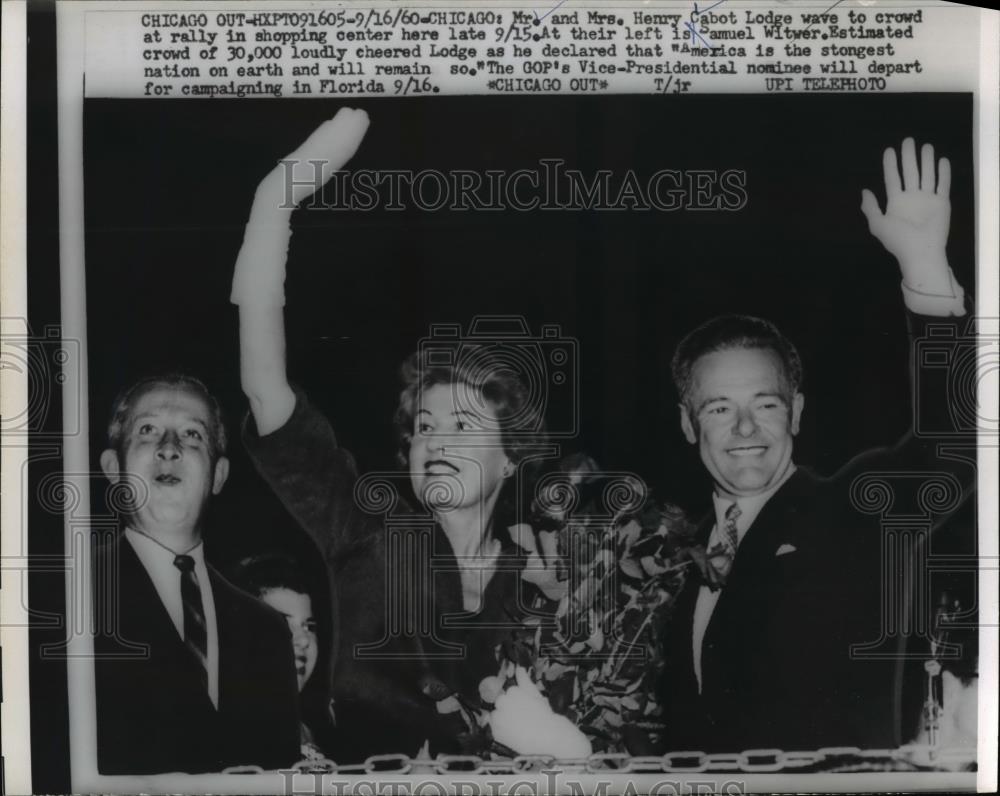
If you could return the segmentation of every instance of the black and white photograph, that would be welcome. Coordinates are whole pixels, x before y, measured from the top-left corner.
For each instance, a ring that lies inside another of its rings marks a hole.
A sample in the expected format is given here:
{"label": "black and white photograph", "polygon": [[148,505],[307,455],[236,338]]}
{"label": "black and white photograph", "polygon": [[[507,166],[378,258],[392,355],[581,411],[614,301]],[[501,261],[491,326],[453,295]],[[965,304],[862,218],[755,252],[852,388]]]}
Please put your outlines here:
{"label": "black and white photograph", "polygon": [[[65,620],[31,624],[29,674],[32,792],[376,792],[389,781],[419,792],[628,792],[639,793],[975,789],[982,762],[982,700],[996,701],[996,674],[980,664],[983,578],[997,579],[980,541],[997,523],[979,507],[984,433],[997,433],[979,392],[998,355],[982,316],[981,208],[980,96],[974,90],[921,92],[457,95],[163,98],[83,96],[76,183],[60,175],[56,195],[29,194],[28,212],[47,212],[53,236],[74,216],[77,274],[67,279],[66,237],[29,247],[28,290],[38,283],[30,334],[62,318],[61,350],[81,349],[75,384],[61,398],[33,439],[57,446],[28,469],[28,554],[87,564],[73,579],[60,564],[31,572],[28,610]],[[53,479],[72,472],[73,491]]]}

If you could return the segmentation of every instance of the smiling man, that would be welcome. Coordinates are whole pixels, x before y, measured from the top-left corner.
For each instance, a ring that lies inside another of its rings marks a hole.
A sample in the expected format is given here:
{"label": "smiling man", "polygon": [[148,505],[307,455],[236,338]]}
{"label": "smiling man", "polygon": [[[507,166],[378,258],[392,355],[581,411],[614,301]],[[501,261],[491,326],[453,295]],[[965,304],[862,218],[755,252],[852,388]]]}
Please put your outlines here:
{"label": "smiling man", "polygon": [[[898,707],[894,707],[894,647],[884,643],[877,650],[883,659],[861,656],[862,646],[885,642],[890,619],[881,612],[892,587],[882,574],[883,534],[880,518],[851,497],[858,477],[952,474],[967,498],[975,478],[975,467],[957,457],[938,459],[938,439],[911,432],[893,449],[865,452],[829,478],[796,465],[792,448],[804,407],[802,362],[793,344],[770,322],[746,315],[714,317],[682,339],[675,352],[671,369],[678,394],[681,429],[713,480],[713,509],[699,527],[707,552],[699,577],[691,577],[678,602],[667,645],[663,691],[669,749],[737,752],[760,748],[817,749],[827,746],[891,747],[899,744]],[[927,326],[938,325],[933,337],[958,345],[964,328],[965,296],[947,263],[945,252],[950,213],[948,160],[940,159],[936,175],[933,149],[925,144],[919,166],[913,138],[902,143],[902,176],[893,149],[886,150],[883,162],[888,203],[884,214],[870,191],[863,192],[862,207],[872,233],[899,262],[912,342],[928,337]],[[916,382],[914,405],[949,426],[947,397],[923,380]],[[927,506],[921,491],[919,522],[940,523],[945,506]],[[955,443],[961,432],[953,428],[945,436]]]}
{"label": "smiling man", "polygon": [[686,350],[678,352],[677,376],[684,394],[681,421],[685,436],[690,443],[698,443],[702,460],[715,482],[718,495],[734,500],[760,495],[779,486],[794,469],[792,461],[792,439],[798,432],[804,399],[799,390],[801,365],[795,348],[768,322],[749,317],[729,316],[713,320],[688,337]]}
{"label": "smiling man", "polygon": [[99,771],[104,774],[217,771],[232,765],[259,765],[269,769],[294,763],[298,757],[297,690],[291,643],[286,621],[276,612],[227,583],[205,560],[202,540],[207,502],[223,488],[229,472],[224,426],[218,404],[199,380],[181,374],[144,379],[123,392],[115,403],[108,432],[109,447],[100,456],[102,470],[113,484],[122,486],[124,532],[95,556],[95,615],[99,628],[95,636]]}

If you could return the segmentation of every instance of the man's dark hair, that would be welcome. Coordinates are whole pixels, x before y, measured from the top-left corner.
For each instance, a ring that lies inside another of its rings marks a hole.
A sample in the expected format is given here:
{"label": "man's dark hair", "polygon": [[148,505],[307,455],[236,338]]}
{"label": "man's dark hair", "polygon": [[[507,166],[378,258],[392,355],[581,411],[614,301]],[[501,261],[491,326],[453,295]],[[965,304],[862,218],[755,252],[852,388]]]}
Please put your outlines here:
{"label": "man's dark hair", "polygon": [[225,454],[227,442],[224,420],[220,406],[217,400],[199,379],[183,373],[170,373],[168,374],[145,377],[132,384],[120,393],[114,402],[108,428],[108,446],[118,454],[119,461],[122,461],[129,427],[132,408],[141,397],[153,389],[163,387],[184,389],[202,399],[208,408],[210,424],[208,441],[212,463]]}
{"label": "man's dark hair", "polygon": [[686,335],[679,344],[672,359],[671,368],[674,383],[681,401],[687,404],[692,386],[692,374],[695,363],[703,356],[714,352],[738,349],[760,349],[775,352],[782,364],[783,377],[789,398],[801,390],[803,379],[802,363],[797,349],[771,322],[755,317],[743,315],[726,315],[712,318]]}

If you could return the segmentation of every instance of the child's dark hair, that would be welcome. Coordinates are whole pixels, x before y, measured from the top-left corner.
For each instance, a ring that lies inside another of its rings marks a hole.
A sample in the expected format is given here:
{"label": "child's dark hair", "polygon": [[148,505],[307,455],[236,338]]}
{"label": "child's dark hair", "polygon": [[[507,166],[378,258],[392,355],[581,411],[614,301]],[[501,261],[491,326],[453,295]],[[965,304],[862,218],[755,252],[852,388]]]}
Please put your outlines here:
{"label": "child's dark hair", "polygon": [[230,578],[234,584],[243,590],[259,598],[272,589],[282,588],[309,596],[313,599],[313,589],[297,562],[289,556],[275,553],[270,553],[244,558],[231,570]]}

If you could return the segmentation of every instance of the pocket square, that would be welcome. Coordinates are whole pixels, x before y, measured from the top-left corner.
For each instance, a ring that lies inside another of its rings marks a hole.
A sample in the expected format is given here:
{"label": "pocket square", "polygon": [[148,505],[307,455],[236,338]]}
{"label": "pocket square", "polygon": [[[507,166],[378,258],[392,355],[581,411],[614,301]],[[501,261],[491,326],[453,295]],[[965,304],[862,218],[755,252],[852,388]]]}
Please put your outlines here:
{"label": "pocket square", "polygon": [[775,557],[781,556],[796,552],[797,548],[793,545],[787,543],[782,545],[776,550]]}

